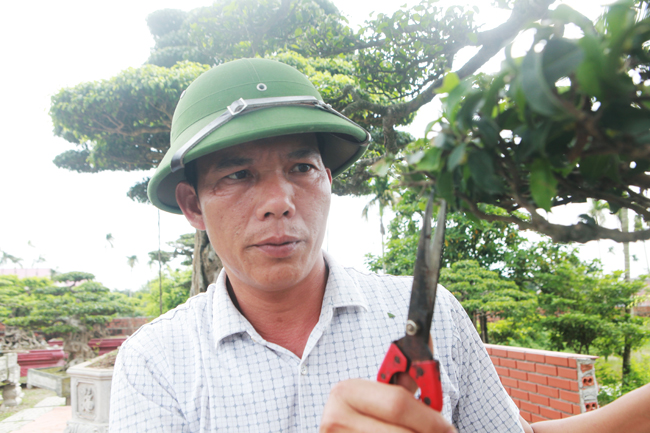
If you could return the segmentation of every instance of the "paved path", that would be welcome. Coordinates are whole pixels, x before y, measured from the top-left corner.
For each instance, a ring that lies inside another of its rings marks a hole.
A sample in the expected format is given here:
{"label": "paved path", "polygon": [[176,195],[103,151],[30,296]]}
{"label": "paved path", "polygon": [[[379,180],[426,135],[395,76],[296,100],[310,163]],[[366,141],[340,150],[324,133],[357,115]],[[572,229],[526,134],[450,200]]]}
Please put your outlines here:
{"label": "paved path", "polygon": [[30,409],[23,410],[0,422],[0,433],[63,433],[66,426],[67,422],[71,417],[71,406],[65,406],[65,398],[57,397],[47,397]]}

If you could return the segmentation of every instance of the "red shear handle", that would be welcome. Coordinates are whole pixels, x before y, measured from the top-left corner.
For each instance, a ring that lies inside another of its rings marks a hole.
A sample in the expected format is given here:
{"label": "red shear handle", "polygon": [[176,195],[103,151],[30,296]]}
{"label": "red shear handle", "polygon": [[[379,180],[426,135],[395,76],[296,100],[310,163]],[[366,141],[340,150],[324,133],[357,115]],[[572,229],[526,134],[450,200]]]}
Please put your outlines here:
{"label": "red shear handle", "polygon": [[443,398],[438,361],[434,360],[415,362],[409,366],[409,361],[396,344],[392,343],[380,368],[377,378],[377,382],[390,383],[395,374],[407,372],[416,382],[421,392],[420,400],[428,406],[439,412],[442,410],[443,402]]}
{"label": "red shear handle", "polygon": [[443,396],[440,378],[439,364],[437,360],[429,360],[427,361],[413,362],[409,370],[409,375],[415,380],[419,387],[421,392],[420,400],[430,407],[439,412],[442,412],[443,400]]}

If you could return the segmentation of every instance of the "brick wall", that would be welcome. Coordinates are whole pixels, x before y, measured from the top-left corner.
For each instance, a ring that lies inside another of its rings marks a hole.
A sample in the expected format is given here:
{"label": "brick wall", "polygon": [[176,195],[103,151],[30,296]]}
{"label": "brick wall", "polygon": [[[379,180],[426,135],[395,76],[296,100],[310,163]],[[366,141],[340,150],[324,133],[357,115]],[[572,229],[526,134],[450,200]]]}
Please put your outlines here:
{"label": "brick wall", "polygon": [[522,417],[530,422],[563,418],[598,408],[597,396],[598,392],[594,367],[597,357],[591,356],[486,344],[487,350],[506,390],[519,408]]}
{"label": "brick wall", "polygon": [[637,316],[646,317],[650,317],[650,305],[640,305],[632,308],[632,314]]}
{"label": "brick wall", "polygon": [[130,336],[142,326],[153,319],[149,317],[117,317],[110,322],[107,327],[107,331],[109,336]]}

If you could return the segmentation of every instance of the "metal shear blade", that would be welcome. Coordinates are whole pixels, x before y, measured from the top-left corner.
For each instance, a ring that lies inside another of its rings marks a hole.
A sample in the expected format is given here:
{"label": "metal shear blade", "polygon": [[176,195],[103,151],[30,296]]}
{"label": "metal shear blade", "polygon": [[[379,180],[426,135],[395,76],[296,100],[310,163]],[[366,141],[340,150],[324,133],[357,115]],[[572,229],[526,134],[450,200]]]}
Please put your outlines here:
{"label": "metal shear blade", "polygon": [[411,297],[405,336],[392,343],[381,367],[378,376],[378,381],[388,383],[392,381],[395,374],[400,373],[408,373],[417,383],[421,392],[421,399],[424,403],[438,411],[442,410],[442,392],[440,380],[439,366],[428,346],[430,331],[434,310],[443,250],[446,218],[446,202],[442,199],[435,231],[432,238],[431,231],[431,218],[433,211],[433,196],[428,202],[424,218],[416,259]]}

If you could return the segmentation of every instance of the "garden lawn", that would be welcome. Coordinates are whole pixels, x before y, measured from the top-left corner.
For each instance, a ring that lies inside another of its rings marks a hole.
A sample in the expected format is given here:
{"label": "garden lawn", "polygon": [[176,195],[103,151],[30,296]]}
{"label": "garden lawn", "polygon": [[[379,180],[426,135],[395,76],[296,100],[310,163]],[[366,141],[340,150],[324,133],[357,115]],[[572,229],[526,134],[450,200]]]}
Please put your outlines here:
{"label": "garden lawn", "polygon": [[24,395],[23,399],[20,405],[11,407],[0,406],[0,421],[5,419],[24,409],[28,409],[33,407],[42,400],[48,397],[56,396],[55,392],[49,390],[38,388],[34,388],[30,389],[23,389]]}

